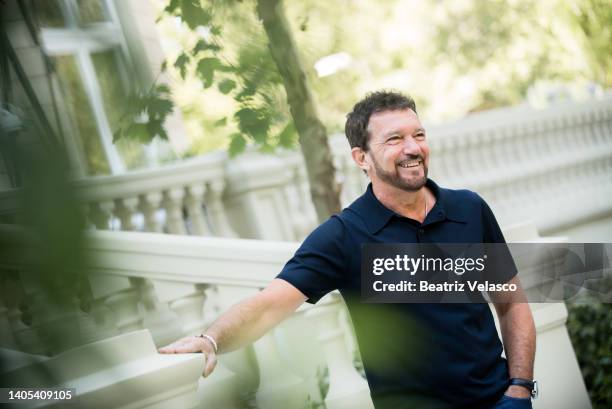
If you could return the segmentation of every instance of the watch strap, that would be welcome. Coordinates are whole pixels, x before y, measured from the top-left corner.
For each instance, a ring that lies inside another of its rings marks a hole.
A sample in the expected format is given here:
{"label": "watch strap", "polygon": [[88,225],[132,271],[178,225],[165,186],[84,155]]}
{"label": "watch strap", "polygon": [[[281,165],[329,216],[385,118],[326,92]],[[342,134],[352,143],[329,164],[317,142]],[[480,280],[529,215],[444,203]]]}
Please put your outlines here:
{"label": "watch strap", "polygon": [[538,381],[521,378],[511,378],[509,381],[509,385],[515,385],[523,387],[529,390],[533,399],[537,398],[538,394],[538,387],[537,382]]}

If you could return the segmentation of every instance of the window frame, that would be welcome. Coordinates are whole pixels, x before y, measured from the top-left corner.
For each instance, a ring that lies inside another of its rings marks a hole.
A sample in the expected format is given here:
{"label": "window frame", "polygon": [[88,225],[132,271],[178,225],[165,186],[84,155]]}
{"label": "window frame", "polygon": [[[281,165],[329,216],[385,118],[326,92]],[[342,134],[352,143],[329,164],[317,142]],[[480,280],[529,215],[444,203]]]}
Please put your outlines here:
{"label": "window frame", "polygon": [[[103,4],[109,21],[90,23],[82,27],[79,22],[79,10],[76,0],[57,0],[60,7],[66,23],[65,27],[60,28],[56,27],[40,27],[40,38],[43,51],[50,57],[57,56],[74,56],[81,78],[81,82],[88,99],[104,152],[111,174],[121,174],[126,172],[126,166],[117,148],[113,143],[113,133],[104,104],[104,101],[93,61],[92,54],[106,51],[118,51],[123,64],[118,64],[119,78],[124,89],[128,89],[128,71],[132,64],[124,35],[113,0],[100,0]],[[87,174],[92,173],[87,169]]]}

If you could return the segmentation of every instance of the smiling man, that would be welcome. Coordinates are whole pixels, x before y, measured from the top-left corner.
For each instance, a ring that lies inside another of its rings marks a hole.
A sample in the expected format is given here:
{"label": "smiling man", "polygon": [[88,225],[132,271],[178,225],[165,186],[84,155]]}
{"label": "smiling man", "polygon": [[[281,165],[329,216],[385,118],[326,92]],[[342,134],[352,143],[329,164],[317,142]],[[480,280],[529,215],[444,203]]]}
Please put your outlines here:
{"label": "smiling man", "polygon": [[[259,294],[234,306],[224,314],[200,337],[188,337],[161,349],[161,353],[202,352],[207,354],[206,376],[214,369],[217,353],[233,350],[254,341],[289,315],[305,301],[313,303],[332,290],[339,290],[344,298],[352,319],[373,401],[377,409],[453,409],[530,408],[535,347],[535,330],[530,310],[521,291],[491,294],[499,319],[503,342],[498,337],[491,311],[486,303],[444,304],[364,304],[360,302],[361,286],[360,274],[361,252],[363,243],[504,243],[504,238],[492,212],[482,198],[470,191],[443,189],[428,178],[429,154],[426,132],[419,120],[414,100],[396,92],[375,92],[357,103],[348,115],[345,128],[354,161],[372,180],[364,194],[339,214],[333,216],[310,234],[274,281]],[[520,287],[515,276],[508,281]]]}

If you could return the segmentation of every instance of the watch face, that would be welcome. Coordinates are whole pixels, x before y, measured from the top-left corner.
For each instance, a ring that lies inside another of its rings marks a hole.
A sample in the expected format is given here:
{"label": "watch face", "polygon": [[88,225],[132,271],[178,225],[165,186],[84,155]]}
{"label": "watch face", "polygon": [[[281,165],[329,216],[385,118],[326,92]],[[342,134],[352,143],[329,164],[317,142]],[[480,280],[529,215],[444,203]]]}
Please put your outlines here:
{"label": "watch face", "polygon": [[539,389],[538,382],[534,380],[533,383],[533,387],[531,393],[533,399],[535,399],[538,397],[539,393]]}

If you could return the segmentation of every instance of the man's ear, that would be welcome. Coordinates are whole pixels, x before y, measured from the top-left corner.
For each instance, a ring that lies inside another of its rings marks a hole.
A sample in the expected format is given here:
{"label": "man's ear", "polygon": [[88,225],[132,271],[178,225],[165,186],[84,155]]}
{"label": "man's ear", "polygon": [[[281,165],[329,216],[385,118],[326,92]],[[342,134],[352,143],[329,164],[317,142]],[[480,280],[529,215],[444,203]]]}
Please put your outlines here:
{"label": "man's ear", "polygon": [[365,151],[361,148],[359,147],[355,147],[351,149],[351,154],[354,161],[363,171],[367,173],[369,171],[370,167],[369,161],[367,159],[367,155]]}

